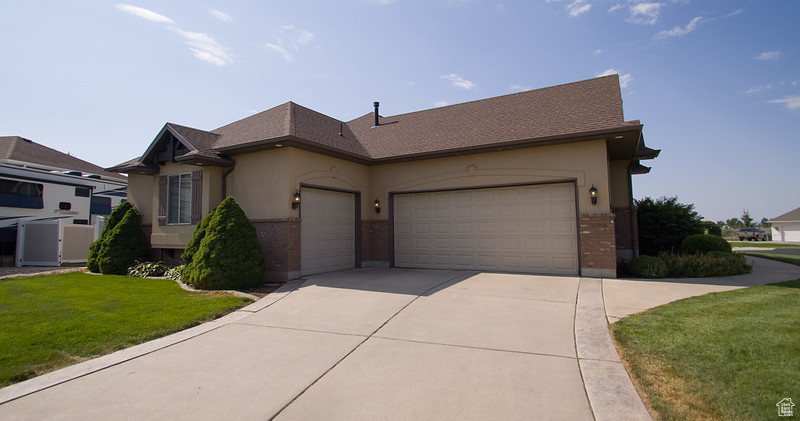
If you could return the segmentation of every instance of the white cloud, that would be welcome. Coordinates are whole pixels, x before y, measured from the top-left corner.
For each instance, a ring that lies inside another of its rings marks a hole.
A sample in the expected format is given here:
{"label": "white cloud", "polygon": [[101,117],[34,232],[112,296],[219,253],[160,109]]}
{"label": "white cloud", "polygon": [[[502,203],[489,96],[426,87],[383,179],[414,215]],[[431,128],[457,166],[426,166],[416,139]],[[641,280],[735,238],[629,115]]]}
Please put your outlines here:
{"label": "white cloud", "polygon": [[767,61],[778,60],[782,53],[781,51],[772,51],[768,52],[763,52],[754,58],[757,60]]}
{"label": "white cloud", "polygon": [[291,61],[292,59],[292,55],[282,46],[275,44],[269,43],[265,43],[264,46],[265,47],[274,51],[277,52],[283,56],[286,61]]}
{"label": "white cloud", "polygon": [[595,76],[597,77],[601,77],[616,74],[619,76],[620,86],[622,88],[627,88],[633,79],[630,73],[622,74],[619,70],[611,68],[613,69],[609,69]]}
{"label": "white cloud", "polygon": [[533,88],[529,86],[515,85],[510,85],[509,88],[511,91],[520,92],[528,91],[533,89]]}
{"label": "white cloud", "polygon": [[657,39],[664,39],[672,37],[683,36],[695,30],[699,24],[703,23],[703,19],[700,17],[695,17],[684,27],[675,27],[670,30],[666,30],[658,32],[654,37]]}
{"label": "white cloud", "polygon": [[745,94],[750,94],[760,92],[767,90],[771,90],[774,86],[772,84],[768,84],[766,85],[761,85],[752,87],[745,91]]}
{"label": "white cloud", "polygon": [[182,30],[176,27],[170,27],[169,29],[183,37],[195,57],[203,61],[219,66],[223,66],[233,62],[233,56],[227,52],[225,48],[217,42],[214,38],[207,34],[203,33],[187,31]]}
{"label": "white cloud", "polygon": [[596,50],[592,52],[593,57],[594,56],[598,56],[602,54],[602,49],[596,49]]}
{"label": "white cloud", "polygon": [[396,0],[365,0],[365,3],[372,4],[374,4],[387,5],[392,3]]}
{"label": "white cloud", "polygon": [[571,4],[567,6],[567,10],[571,16],[576,17],[588,11],[592,8],[591,4],[586,2],[586,0],[574,0]]}
{"label": "white cloud", "polygon": [[660,14],[660,9],[665,4],[658,2],[650,2],[648,3],[637,3],[629,7],[631,15],[626,21],[639,24],[653,25],[658,21]]}
{"label": "white cloud", "polygon": [[308,31],[300,29],[290,25],[287,25],[280,28],[276,43],[265,43],[264,47],[272,50],[282,55],[286,61],[293,61],[292,51],[299,51],[301,46],[311,43],[314,39],[314,34]]}
{"label": "white cloud", "polygon": [[625,7],[624,6],[623,4],[615,4],[615,5],[610,8],[609,7],[608,13],[612,13]]}
{"label": "white cloud", "polygon": [[446,79],[450,81],[452,86],[464,89],[472,89],[476,87],[474,83],[461,77],[456,74],[451,74],[447,75],[444,75],[440,78]]}
{"label": "white cloud", "polygon": [[119,10],[139,17],[153,22],[162,23],[167,23],[174,24],[175,22],[170,18],[152,11],[139,7],[131,5],[125,4],[117,4],[116,7]]}
{"label": "white cloud", "polygon": [[436,107],[440,107],[449,105],[450,104],[446,101],[438,101],[434,103],[435,108]]}
{"label": "white cloud", "polygon": [[234,18],[226,13],[223,12],[215,9],[210,9],[209,7],[208,11],[210,15],[219,20],[228,23],[234,21]]}
{"label": "white cloud", "polygon": [[795,110],[800,109],[800,96],[790,96],[782,99],[779,99],[767,101],[768,103],[783,104],[787,110]]}

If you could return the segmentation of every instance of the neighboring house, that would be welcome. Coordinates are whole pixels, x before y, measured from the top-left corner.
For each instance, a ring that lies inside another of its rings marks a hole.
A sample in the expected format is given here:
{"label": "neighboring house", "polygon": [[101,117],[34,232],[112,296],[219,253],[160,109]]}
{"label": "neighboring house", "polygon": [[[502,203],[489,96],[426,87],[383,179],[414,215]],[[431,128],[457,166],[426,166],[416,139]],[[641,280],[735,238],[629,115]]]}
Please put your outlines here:
{"label": "neighboring house", "polygon": [[614,277],[618,261],[627,261],[639,253],[630,175],[650,171],[638,161],[655,158],[660,151],[645,147],[640,121],[624,121],[619,79],[616,75],[394,116],[380,116],[377,101],[372,112],[346,123],[290,102],[207,132],[167,122],[142,156],[108,169],[129,174],[129,200],[141,211],[156,259],[176,262],[199,221],[227,195],[237,200],[257,230],[267,262],[269,279],[284,281],[304,275],[356,267],[395,267],[469,269],[492,271]]}
{"label": "neighboring house", "polygon": [[769,220],[772,231],[772,240],[782,242],[800,242],[800,207],[789,212]]}
{"label": "neighboring house", "polygon": [[[97,217],[106,215],[127,196],[126,178],[120,174],[107,171],[101,167],[17,136],[0,137],[0,254],[3,266],[14,262],[14,255],[21,257],[17,247],[20,222],[33,222],[29,231],[49,229],[44,226],[54,226],[50,222],[55,223],[53,230],[58,231],[58,220],[61,224],[86,226],[95,224]],[[89,238],[93,231],[61,227],[61,237],[46,240],[40,235],[28,236],[30,241],[25,242],[29,257],[43,250],[51,250],[50,255],[59,255],[54,259],[46,259],[50,263],[85,259],[89,248],[64,238],[64,231]],[[45,260],[34,259],[35,264]],[[72,251],[69,244],[75,244]],[[76,234],[80,231],[89,233]]]}

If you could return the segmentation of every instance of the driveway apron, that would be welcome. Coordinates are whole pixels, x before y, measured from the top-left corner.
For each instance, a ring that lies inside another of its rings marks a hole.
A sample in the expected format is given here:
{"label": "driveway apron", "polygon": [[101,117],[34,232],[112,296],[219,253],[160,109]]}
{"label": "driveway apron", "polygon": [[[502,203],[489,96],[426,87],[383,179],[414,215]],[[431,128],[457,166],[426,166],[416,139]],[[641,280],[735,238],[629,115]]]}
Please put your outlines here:
{"label": "driveway apron", "polygon": [[41,386],[48,378],[61,380],[0,404],[0,419],[259,419],[304,420],[315,419],[594,419],[580,369],[573,328],[581,278],[492,274],[457,271],[362,269],[312,276],[237,312],[229,321],[177,339],[166,339],[139,355],[117,356],[117,361],[71,377],[56,372],[37,380]]}

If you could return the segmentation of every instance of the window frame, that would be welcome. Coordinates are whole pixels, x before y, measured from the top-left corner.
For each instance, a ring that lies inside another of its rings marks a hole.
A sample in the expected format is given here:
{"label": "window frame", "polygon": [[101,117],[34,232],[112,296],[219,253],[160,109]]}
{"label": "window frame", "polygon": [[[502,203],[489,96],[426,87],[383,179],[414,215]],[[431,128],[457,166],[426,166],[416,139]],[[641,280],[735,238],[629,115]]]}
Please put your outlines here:
{"label": "window frame", "polygon": [[[167,176],[166,211],[166,225],[187,225],[192,224],[192,173],[188,172]],[[177,182],[173,183],[174,179]],[[177,194],[177,197],[172,196]]]}

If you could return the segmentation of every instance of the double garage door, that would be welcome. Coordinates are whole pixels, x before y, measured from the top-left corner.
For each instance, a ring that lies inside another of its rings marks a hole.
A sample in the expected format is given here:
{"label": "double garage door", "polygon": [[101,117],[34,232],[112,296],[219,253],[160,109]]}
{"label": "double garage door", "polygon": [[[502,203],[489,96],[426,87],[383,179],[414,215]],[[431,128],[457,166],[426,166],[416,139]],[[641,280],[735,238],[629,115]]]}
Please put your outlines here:
{"label": "double garage door", "polygon": [[[395,267],[481,270],[511,272],[575,275],[579,274],[575,192],[573,183],[552,184],[395,194],[393,214],[394,262]],[[352,193],[309,188],[303,188],[301,215],[301,274],[306,275],[352,268],[356,266],[356,195]]]}
{"label": "double garage door", "polygon": [[459,269],[574,275],[578,274],[577,224],[574,183],[551,184],[399,194],[394,197],[394,254],[396,267]]}

